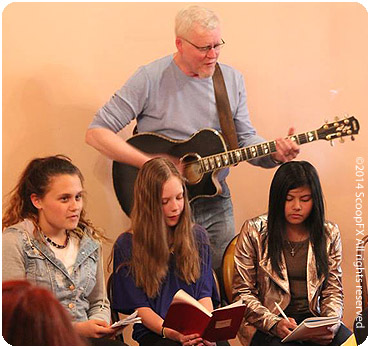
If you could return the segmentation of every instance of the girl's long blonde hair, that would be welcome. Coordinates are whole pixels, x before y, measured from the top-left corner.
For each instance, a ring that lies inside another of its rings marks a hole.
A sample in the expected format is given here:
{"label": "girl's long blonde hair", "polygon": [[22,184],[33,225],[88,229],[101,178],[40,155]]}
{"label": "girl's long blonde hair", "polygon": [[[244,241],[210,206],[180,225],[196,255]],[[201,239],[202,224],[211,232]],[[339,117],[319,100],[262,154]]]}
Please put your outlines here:
{"label": "girl's long blonde hair", "polygon": [[[30,161],[26,168],[21,175],[16,187],[8,194],[9,197],[4,208],[4,214],[2,220],[3,230],[8,227],[17,223],[25,219],[29,219],[35,224],[34,236],[39,242],[44,242],[38,222],[38,211],[31,201],[31,195],[34,194],[41,198],[48,192],[50,183],[53,177],[66,174],[78,176],[83,184],[84,179],[79,169],[73,164],[69,158],[63,155],[57,155],[43,158],[36,158]],[[81,238],[86,233],[96,240],[100,241],[106,239],[102,233],[86,218],[86,214],[84,209],[82,209],[78,226],[73,232]]]}
{"label": "girl's long blonde hair", "polygon": [[176,272],[179,277],[189,284],[196,281],[200,276],[200,257],[194,235],[192,218],[184,180],[172,162],[164,158],[156,158],[145,163],[138,173],[134,189],[134,205],[131,213],[133,237],[131,268],[137,286],[143,288],[148,297],[154,298],[158,295],[162,283],[168,272],[171,247],[168,238],[169,230],[165,222],[162,206],[162,193],[164,184],[172,175],[180,179],[184,190],[184,208],[178,223],[172,232],[173,236],[172,250],[176,261]]}

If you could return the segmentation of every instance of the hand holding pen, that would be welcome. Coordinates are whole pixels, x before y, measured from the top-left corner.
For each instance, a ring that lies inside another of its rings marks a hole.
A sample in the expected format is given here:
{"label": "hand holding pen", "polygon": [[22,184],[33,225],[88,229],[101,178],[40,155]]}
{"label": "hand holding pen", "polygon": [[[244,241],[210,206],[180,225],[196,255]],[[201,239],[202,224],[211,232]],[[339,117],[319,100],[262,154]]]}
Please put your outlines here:
{"label": "hand holding pen", "polygon": [[296,321],[292,318],[288,318],[284,312],[279,305],[275,302],[275,304],[280,313],[283,317],[283,319],[278,322],[274,327],[275,327],[273,331],[275,335],[281,338],[283,338],[289,334],[290,334],[293,329],[297,327]]}

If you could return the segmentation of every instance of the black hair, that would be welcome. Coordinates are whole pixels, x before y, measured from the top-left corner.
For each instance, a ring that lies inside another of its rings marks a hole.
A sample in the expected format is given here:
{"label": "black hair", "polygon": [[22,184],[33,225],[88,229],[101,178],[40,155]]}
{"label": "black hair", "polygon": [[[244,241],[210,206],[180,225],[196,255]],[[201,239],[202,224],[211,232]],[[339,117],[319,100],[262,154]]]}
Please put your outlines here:
{"label": "black hair", "polygon": [[286,232],[285,204],[287,195],[290,190],[305,186],[310,187],[313,204],[311,212],[304,223],[309,233],[309,238],[313,246],[314,253],[316,260],[316,266],[319,278],[323,274],[327,279],[328,273],[328,255],[326,249],[326,243],[327,233],[324,226],[325,214],[324,202],[322,190],[318,174],[315,168],[308,161],[293,161],[282,164],[275,174],[271,184],[269,198],[268,221],[267,228],[268,232],[267,239],[268,253],[267,255],[271,262],[273,270],[282,278],[281,267],[281,252],[283,248],[284,236]]}

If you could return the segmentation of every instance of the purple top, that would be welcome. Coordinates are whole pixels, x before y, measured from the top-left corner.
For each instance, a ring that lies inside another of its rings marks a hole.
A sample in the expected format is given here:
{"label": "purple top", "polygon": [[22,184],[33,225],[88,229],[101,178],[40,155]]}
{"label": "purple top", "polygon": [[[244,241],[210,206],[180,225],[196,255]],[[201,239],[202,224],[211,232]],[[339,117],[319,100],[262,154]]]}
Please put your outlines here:
{"label": "purple top", "polygon": [[[159,294],[156,298],[151,299],[146,295],[142,289],[137,287],[128,266],[122,266],[117,273],[114,274],[113,283],[113,300],[112,305],[114,309],[123,314],[131,314],[136,308],[143,307],[148,307],[164,319],[174,295],[181,288],[194,298],[198,300],[205,297],[212,297],[215,304],[219,302],[211,267],[211,258],[208,237],[205,229],[198,225],[194,225],[194,231],[195,237],[199,247],[199,252],[201,260],[201,276],[196,282],[189,285],[175,274],[175,258],[171,254],[169,269],[168,273],[162,284]],[[124,262],[128,262],[131,260],[132,244],[132,233],[124,233],[119,236],[114,246],[114,270]],[[133,339],[137,341],[141,337],[151,331],[141,324],[134,324]]]}

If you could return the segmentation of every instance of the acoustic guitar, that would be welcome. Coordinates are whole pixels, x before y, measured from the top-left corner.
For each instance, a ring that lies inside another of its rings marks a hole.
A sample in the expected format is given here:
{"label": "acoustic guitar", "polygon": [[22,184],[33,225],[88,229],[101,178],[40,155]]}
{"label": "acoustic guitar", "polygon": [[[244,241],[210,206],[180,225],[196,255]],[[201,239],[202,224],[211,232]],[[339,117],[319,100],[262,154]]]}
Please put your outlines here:
{"label": "acoustic guitar", "polygon": [[[266,156],[276,152],[275,140],[228,151],[224,140],[218,131],[211,129],[203,129],[193,134],[188,140],[174,140],[159,134],[151,133],[142,133],[132,136],[127,142],[141,151],[152,154],[167,154],[180,159],[184,169],[183,174],[186,180],[189,198],[190,202],[199,197],[212,197],[221,193],[221,186],[217,178],[218,170],[235,165],[243,161],[247,161]],[[359,130],[359,121],[353,116],[326,124],[316,130],[288,136],[293,141],[300,145],[320,140],[331,141],[335,139],[351,136],[352,141]],[[138,168],[122,163],[113,161],[113,182],[116,195],[123,211],[129,216],[132,208],[134,183],[138,172]]]}

